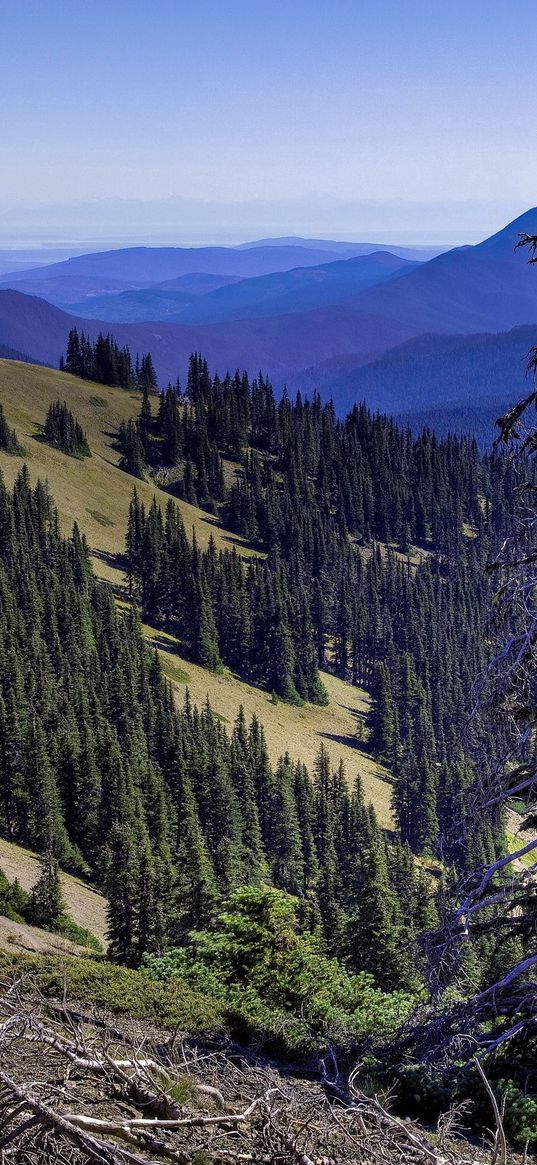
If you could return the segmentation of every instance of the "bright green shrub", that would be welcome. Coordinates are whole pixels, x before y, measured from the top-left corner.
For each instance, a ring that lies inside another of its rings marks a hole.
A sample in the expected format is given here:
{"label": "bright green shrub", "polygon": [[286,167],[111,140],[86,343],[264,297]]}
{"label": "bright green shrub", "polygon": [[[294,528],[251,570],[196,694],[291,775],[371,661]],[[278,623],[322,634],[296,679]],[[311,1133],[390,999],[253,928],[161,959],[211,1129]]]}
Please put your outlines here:
{"label": "bright green shrub", "polygon": [[192,932],[188,948],[176,948],[161,956],[147,956],[144,966],[149,976],[158,981],[185,980],[194,988],[220,1000],[236,1024],[247,1023],[294,1050],[311,1050],[328,1042],[349,1046],[369,1033],[396,1027],[408,1013],[412,998],[402,993],[387,994],[375,987],[372,977],[365,973],[349,975],[338,961],[325,955],[318,934],[298,934],[297,923],[298,900],[281,891],[266,887],[246,887],[234,892],[212,932]]}

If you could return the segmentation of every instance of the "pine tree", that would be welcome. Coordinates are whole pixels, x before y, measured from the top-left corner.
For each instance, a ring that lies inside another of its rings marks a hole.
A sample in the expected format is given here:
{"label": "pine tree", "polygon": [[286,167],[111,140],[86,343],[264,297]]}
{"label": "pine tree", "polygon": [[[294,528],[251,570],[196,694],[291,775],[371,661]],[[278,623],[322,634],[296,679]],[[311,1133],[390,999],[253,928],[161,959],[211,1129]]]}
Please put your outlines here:
{"label": "pine tree", "polygon": [[273,878],[277,886],[291,894],[300,895],[304,892],[305,870],[300,830],[294,791],[294,776],[289,756],[280,759],[276,770],[271,803],[271,832],[269,850]]}
{"label": "pine tree", "polygon": [[401,921],[396,898],[389,884],[385,850],[381,838],[377,835],[372,840],[363,869],[363,878],[360,895],[355,912],[351,915],[348,925],[348,959],[354,971],[367,971],[372,974],[379,986],[389,989],[396,987],[407,988],[416,984],[416,978],[409,953],[401,944]]}
{"label": "pine tree", "polygon": [[47,929],[53,928],[58,922],[60,915],[64,913],[64,906],[61,889],[58,862],[51,850],[47,850],[41,859],[41,873],[30,894],[27,909],[27,917],[33,925]]}
{"label": "pine tree", "polygon": [[194,584],[193,640],[195,660],[202,666],[214,671],[222,670],[222,663],[220,658],[216,628],[212,606],[207,590],[200,578]]}
{"label": "pine tree", "polygon": [[0,450],[10,454],[16,454],[20,456],[25,453],[21,445],[14,429],[10,429],[6,420],[3,406],[0,402]]}
{"label": "pine tree", "polygon": [[393,697],[392,687],[388,670],[384,662],[379,662],[376,666],[373,693],[373,708],[371,716],[372,724],[372,737],[371,742],[375,751],[387,764],[392,769],[396,762],[399,744],[398,719]]}
{"label": "pine tree", "polygon": [[91,453],[85,433],[79,423],[68,408],[66,403],[59,400],[50,404],[47,414],[43,431],[45,440],[69,455],[80,457],[89,457]]}
{"label": "pine tree", "polygon": [[144,479],[146,475],[146,451],[140,435],[139,424],[131,419],[127,423],[121,422],[118,432],[118,444],[121,451],[120,468],[136,477]]}
{"label": "pine tree", "polygon": [[152,451],[152,437],[151,437],[153,425],[152,411],[147,383],[144,379],[142,402],[138,419],[138,431],[140,440],[144,453],[145,460],[150,462]]}
{"label": "pine tree", "polygon": [[139,859],[134,832],[129,824],[117,822],[111,829],[106,849],[105,866],[106,871],[104,881],[108,902],[107,910],[108,920],[107,938],[109,943],[108,949],[109,957],[117,961],[136,966],[140,956],[140,948],[138,940],[139,880]]}
{"label": "pine tree", "polygon": [[214,917],[219,897],[214,870],[202,832],[197,808],[190,779],[183,764],[177,759],[175,774],[177,807],[176,880],[172,892],[170,931],[170,939],[176,943],[183,941],[190,932],[209,926]]}
{"label": "pine tree", "polygon": [[283,699],[295,703],[299,703],[300,699],[294,683],[294,672],[295,658],[291,633],[281,611],[276,611],[272,624],[268,652],[271,661],[270,668],[269,687],[279,696]]}
{"label": "pine tree", "polygon": [[158,383],[151,355],[148,351],[142,358],[137,377],[138,388],[145,393],[154,393],[158,391]]}

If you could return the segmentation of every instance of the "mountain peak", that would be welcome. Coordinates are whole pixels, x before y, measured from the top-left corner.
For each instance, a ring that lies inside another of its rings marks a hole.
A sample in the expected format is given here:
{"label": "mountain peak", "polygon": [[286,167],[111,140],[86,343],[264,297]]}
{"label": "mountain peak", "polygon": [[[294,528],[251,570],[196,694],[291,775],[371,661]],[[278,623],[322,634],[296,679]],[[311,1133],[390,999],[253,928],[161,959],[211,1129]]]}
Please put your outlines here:
{"label": "mountain peak", "polygon": [[532,207],[508,224],[498,232],[478,244],[477,250],[496,251],[504,251],[509,248],[514,249],[519,241],[521,235],[525,234],[532,235],[537,235],[537,207]]}

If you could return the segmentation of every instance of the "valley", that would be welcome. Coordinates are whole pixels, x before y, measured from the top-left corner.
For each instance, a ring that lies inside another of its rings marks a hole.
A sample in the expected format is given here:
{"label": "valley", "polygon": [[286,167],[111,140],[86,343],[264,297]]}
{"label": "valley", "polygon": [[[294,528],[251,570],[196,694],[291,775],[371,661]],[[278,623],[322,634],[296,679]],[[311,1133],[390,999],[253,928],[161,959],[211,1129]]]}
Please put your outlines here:
{"label": "valley", "polygon": [[[508,816],[467,817],[476,796],[474,752],[464,744],[471,679],[485,667],[484,630],[492,591],[484,567],[515,516],[515,495],[510,459],[482,454],[473,440],[400,429],[396,422],[354,403],[344,420],[319,396],[276,394],[267,377],[213,372],[202,354],[191,355],[185,380],[160,392],[149,353],[135,357],[112,336],[89,341],[66,314],[41,301],[59,328],[72,324],[63,342],[65,372],[8,358],[0,360],[1,527],[0,552],[0,635],[15,664],[4,668],[0,702],[0,857],[5,915],[0,915],[0,947],[8,976],[22,971],[49,994],[61,980],[74,1008],[110,1006],[115,1014],[204,1025],[282,1059],[317,1065],[330,1040],[345,1065],[363,1041],[381,1053],[425,989],[422,936],[440,927],[439,905],[450,870],[469,863],[486,864],[507,845],[524,851],[511,868],[522,883],[533,874],[532,841],[523,844],[525,801],[510,803]],[[437,351],[453,363],[453,382],[484,383],[488,362],[502,378],[531,328],[498,335],[423,337],[390,352],[369,369],[395,407],[402,369],[420,404],[435,378]],[[472,749],[506,749],[505,725],[476,710]],[[501,952],[479,937],[476,967],[483,984],[501,974]],[[496,1033],[489,1010],[471,1022],[485,1045]],[[403,1108],[407,1077],[389,1052]],[[445,1023],[458,1023],[455,1011],[447,1004]]]}

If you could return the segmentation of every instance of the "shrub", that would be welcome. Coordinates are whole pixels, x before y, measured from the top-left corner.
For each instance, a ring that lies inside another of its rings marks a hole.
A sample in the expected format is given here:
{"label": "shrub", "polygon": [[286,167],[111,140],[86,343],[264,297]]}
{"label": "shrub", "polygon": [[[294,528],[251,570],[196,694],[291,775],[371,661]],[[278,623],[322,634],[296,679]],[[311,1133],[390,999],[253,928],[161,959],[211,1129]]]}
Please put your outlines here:
{"label": "shrub", "polygon": [[246,887],[233,893],[213,932],[192,932],[188,948],[176,948],[161,956],[147,956],[144,965],[148,974],[157,981],[168,982],[178,979],[221,1001],[232,1025],[244,1031],[249,1027],[271,1043],[308,1053],[335,1041],[342,1047],[350,1047],[369,1033],[396,1027],[407,1014],[412,1002],[411,997],[402,993],[386,993],[375,987],[372,977],[365,973],[351,975],[334,959],[326,957],[318,934],[299,934],[297,923],[298,900],[281,891],[266,887]]}

